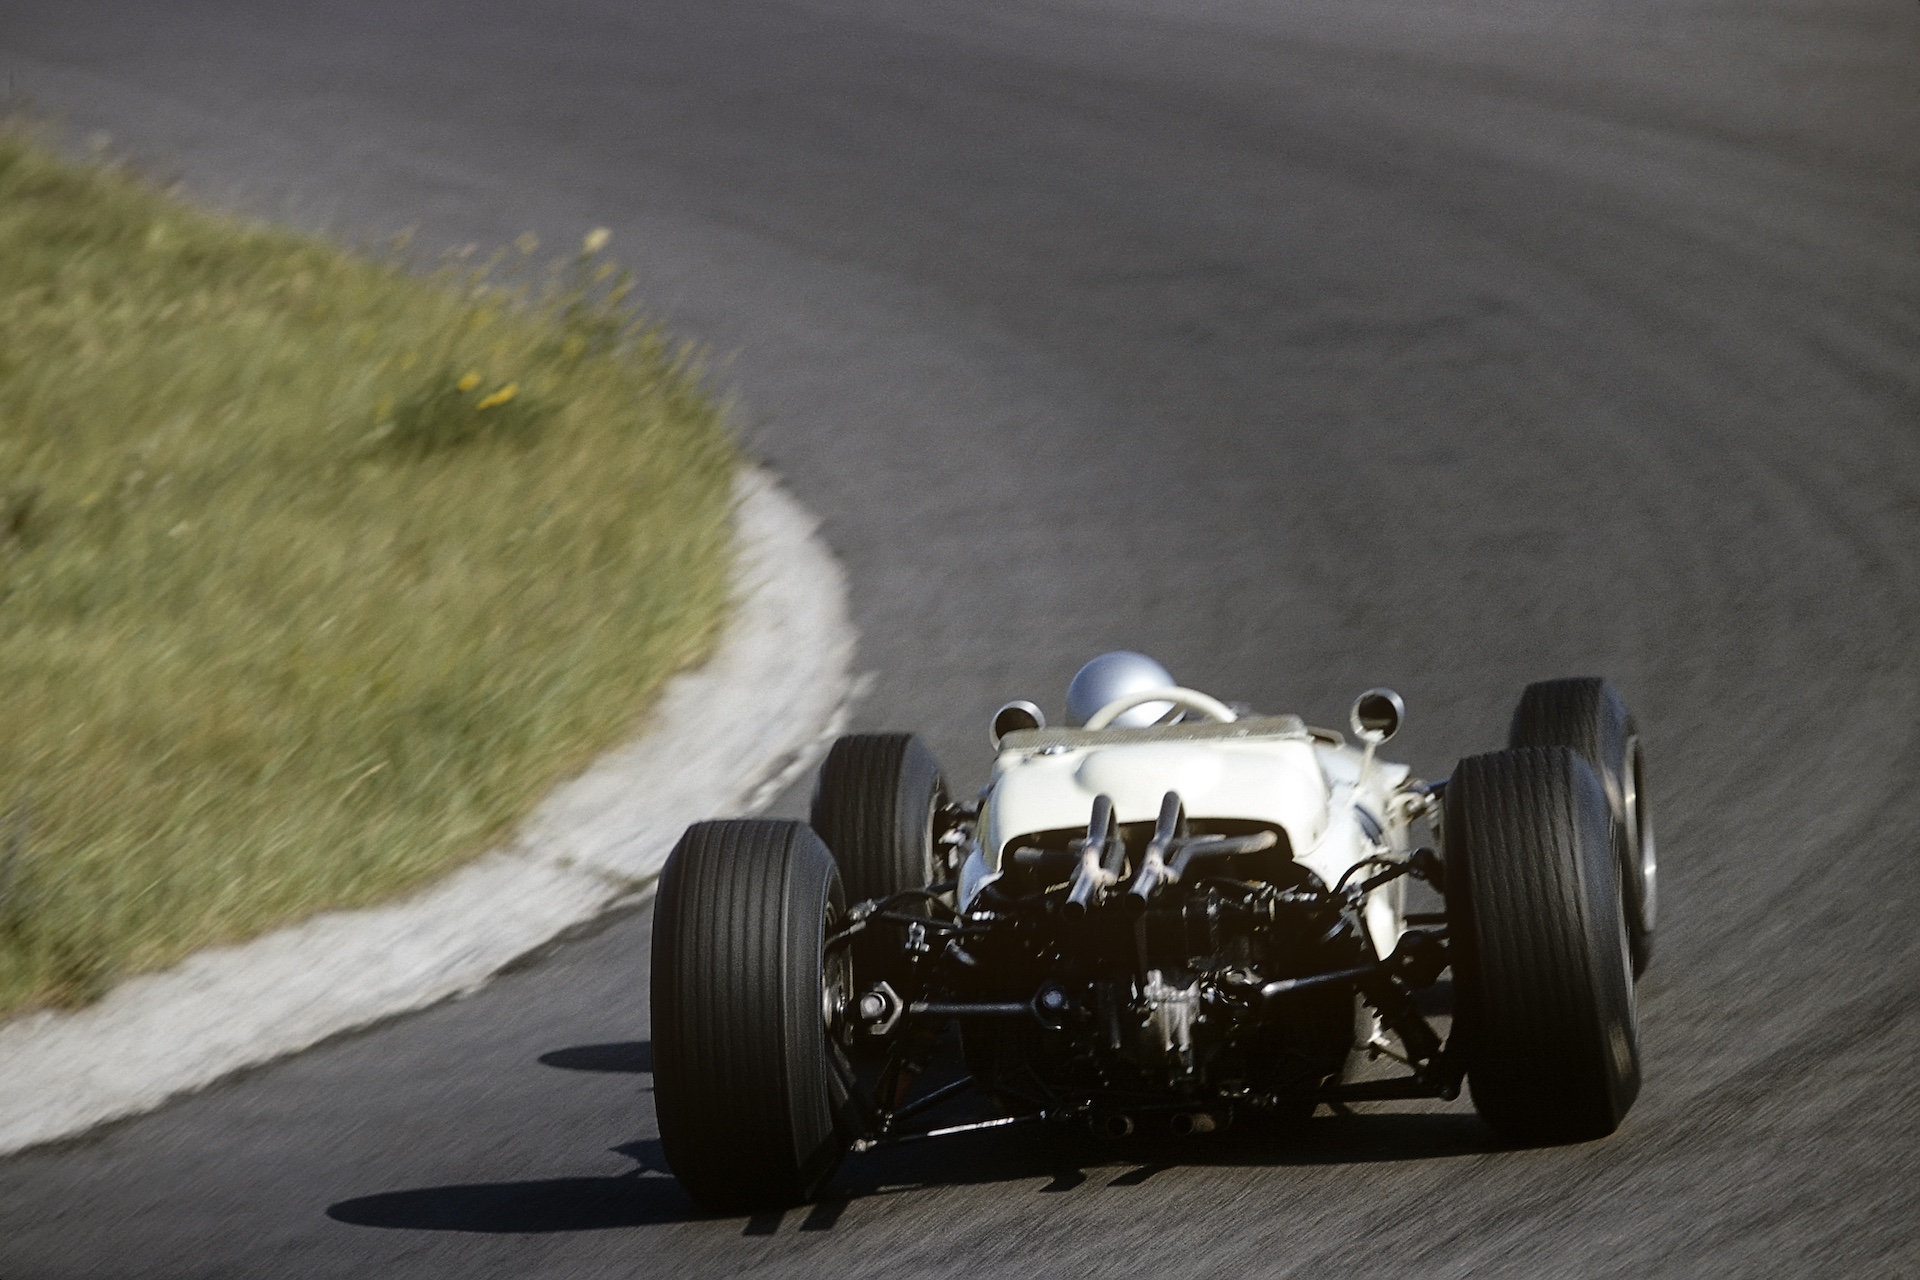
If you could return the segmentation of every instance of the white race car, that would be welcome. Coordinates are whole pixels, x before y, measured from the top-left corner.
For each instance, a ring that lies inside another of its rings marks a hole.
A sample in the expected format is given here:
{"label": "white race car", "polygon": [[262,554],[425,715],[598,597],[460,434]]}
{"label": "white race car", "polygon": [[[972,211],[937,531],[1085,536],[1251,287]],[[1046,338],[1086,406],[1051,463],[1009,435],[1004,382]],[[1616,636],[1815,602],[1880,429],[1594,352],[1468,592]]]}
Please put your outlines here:
{"label": "white race car", "polygon": [[[665,1157],[692,1197],[712,1209],[792,1205],[814,1196],[848,1150],[1018,1122],[1082,1123],[1102,1134],[1212,1132],[1244,1114],[1305,1117],[1320,1103],[1458,1095],[1464,1079],[1481,1114],[1503,1138],[1520,1144],[1598,1138],[1616,1129],[1641,1085],[1634,984],[1654,940],[1656,859],[1636,727],[1617,691],[1600,678],[1531,684],[1514,714],[1508,749],[1461,760],[1447,781],[1425,784],[1375,753],[1397,731],[1405,708],[1392,691],[1372,689],[1353,703],[1353,743],[1290,715],[1252,715],[1176,683],[1151,658],[1119,652],[1089,662],[1068,691],[1069,728],[1048,728],[1032,703],[1011,702],[995,716],[993,777],[975,805],[953,803],[930,751],[910,734],[840,738],[821,768],[810,821],[728,820],[691,826],[663,871],[656,905],[652,979],[655,1102]],[[957,1028],[967,1075],[932,1089],[916,1089],[949,1030]],[[924,1117],[964,1093],[986,1098],[993,1117],[928,1129]],[[1422,1012],[1422,994],[1451,969],[1452,1024],[1444,1040]],[[1356,1049],[1405,1063],[1390,1077],[1348,1078]],[[1437,890],[1445,910],[1407,915],[1410,879]]]}

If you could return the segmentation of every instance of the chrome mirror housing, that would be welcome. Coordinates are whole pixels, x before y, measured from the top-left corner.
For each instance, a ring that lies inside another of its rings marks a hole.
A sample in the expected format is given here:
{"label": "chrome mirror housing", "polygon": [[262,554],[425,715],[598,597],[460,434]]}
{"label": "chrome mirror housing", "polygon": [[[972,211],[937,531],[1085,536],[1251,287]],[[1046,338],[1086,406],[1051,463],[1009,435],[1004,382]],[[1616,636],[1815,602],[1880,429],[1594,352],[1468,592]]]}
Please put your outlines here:
{"label": "chrome mirror housing", "polygon": [[991,721],[990,738],[993,748],[997,751],[1003,738],[1008,734],[1016,731],[1036,729],[1045,727],[1045,716],[1039,707],[1030,701],[1022,699],[1009,702],[998,710]]}
{"label": "chrome mirror housing", "polygon": [[1362,693],[1353,703],[1350,715],[1350,724],[1357,738],[1369,746],[1377,746],[1391,739],[1401,726],[1405,712],[1404,701],[1394,690],[1383,688],[1375,688]]}

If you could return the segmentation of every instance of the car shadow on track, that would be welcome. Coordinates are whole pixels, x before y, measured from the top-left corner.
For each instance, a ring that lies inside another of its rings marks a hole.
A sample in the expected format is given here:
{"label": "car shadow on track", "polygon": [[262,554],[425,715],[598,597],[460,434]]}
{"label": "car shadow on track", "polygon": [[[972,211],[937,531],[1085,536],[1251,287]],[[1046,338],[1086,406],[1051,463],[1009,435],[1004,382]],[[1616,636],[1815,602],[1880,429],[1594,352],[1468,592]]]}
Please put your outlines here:
{"label": "car shadow on track", "polygon": [[[1029,1128],[981,1132],[850,1156],[818,1203],[808,1207],[800,1231],[833,1231],[850,1203],[949,1187],[1042,1181],[1035,1194],[1059,1194],[1090,1185],[1124,1192],[1173,1170],[1360,1164],[1444,1159],[1481,1154],[1499,1147],[1489,1130],[1468,1110],[1330,1114],[1284,1128],[1250,1122],[1199,1138],[1136,1138],[1118,1142],[1093,1140],[1077,1130],[1037,1132]],[[638,1166],[624,1175],[439,1186],[392,1191],[336,1202],[325,1211],[336,1222],[372,1228],[502,1234],[576,1232],[664,1225],[716,1217],[702,1212],[672,1179],[657,1139],[647,1138],[613,1148]],[[652,1068],[651,1043],[632,1041],[561,1048],[540,1056],[540,1063],[562,1070],[646,1075]],[[759,1235],[779,1230],[782,1214],[747,1217],[744,1234]]]}
{"label": "car shadow on track", "polygon": [[637,1171],[621,1176],[560,1178],[528,1181],[444,1186],[388,1192],[338,1202],[327,1209],[327,1216],[339,1222],[362,1227],[495,1234],[534,1234],[627,1228],[683,1222],[703,1216],[672,1178]]}
{"label": "car shadow on track", "polygon": [[959,1185],[1050,1179],[1036,1190],[1041,1194],[1066,1192],[1094,1182],[1113,1189],[1140,1186],[1166,1172],[1184,1169],[1322,1166],[1436,1160],[1478,1155],[1499,1149],[1497,1141],[1475,1114],[1456,1112],[1401,1112],[1328,1116],[1282,1128],[1254,1124],[1238,1125],[1225,1133],[1197,1137],[1100,1141],[1069,1132],[1007,1131],[943,1139],[937,1154],[926,1144],[884,1149],[849,1159],[835,1179],[831,1193],[850,1198]]}
{"label": "car shadow on track", "polygon": [[568,1070],[588,1072],[649,1074],[653,1069],[652,1042],[643,1040],[578,1046],[551,1051],[540,1056],[538,1060],[542,1065]]}

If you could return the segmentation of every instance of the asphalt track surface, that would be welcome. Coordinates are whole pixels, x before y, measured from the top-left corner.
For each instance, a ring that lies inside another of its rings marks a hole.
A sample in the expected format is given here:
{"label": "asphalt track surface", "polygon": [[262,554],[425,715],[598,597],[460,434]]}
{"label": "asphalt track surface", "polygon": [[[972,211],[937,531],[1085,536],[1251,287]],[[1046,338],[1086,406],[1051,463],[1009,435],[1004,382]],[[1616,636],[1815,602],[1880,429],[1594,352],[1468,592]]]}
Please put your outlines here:
{"label": "asphalt track surface", "polygon": [[1920,1275],[1920,945],[1912,780],[1920,774],[1920,10],[1909,0],[1188,0],[440,3],[0,3],[0,67],[13,91],[221,203],[370,238],[418,222],[418,244],[500,243],[530,228],[554,247],[605,224],[657,310],[713,349],[740,395],[744,437],[818,513],[849,570],[872,688],[863,723],[924,730],[963,784],[981,781],[991,708],[1021,694],[1056,710],[1074,666],[1110,645],[1156,652],[1187,684],[1339,724],[1353,691],[1391,683],[1412,708],[1400,753],[1428,777],[1494,745],[1526,679],[1598,671],[1622,684],[1646,726],[1664,857],[1660,951],[1641,988],[1647,1087],[1621,1133],[1587,1146],[1499,1152],[1463,1103],[1320,1117],[1300,1140],[1100,1149],[1010,1133],[850,1159],[821,1206],[757,1218],[700,1218],[662,1169],[650,1105],[645,911],[551,950],[472,997],[329,1045],[85,1139],[0,1162],[0,1276],[27,1277],[713,1274]]}

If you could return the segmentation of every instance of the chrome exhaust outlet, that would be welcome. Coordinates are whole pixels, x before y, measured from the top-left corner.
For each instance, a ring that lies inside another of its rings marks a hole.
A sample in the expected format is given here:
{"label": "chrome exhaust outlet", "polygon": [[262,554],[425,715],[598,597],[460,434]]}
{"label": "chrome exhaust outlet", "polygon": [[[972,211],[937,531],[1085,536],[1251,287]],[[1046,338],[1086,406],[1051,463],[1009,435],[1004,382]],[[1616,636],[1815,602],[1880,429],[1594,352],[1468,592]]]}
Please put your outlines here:
{"label": "chrome exhaust outlet", "polygon": [[1087,836],[1073,842],[1071,847],[1080,860],[1066,902],[1062,904],[1061,913],[1068,918],[1082,918],[1111,884],[1118,880],[1119,862],[1124,856],[1124,845],[1118,843],[1113,802],[1109,796],[1100,793],[1093,801]]}
{"label": "chrome exhaust outlet", "polygon": [[1175,1136],[1184,1137],[1212,1133],[1223,1127],[1218,1117],[1207,1111],[1176,1112],[1170,1119],[1170,1128]]}
{"label": "chrome exhaust outlet", "polygon": [[1167,855],[1185,823],[1184,805],[1176,792],[1169,790],[1164,795],[1154,834],[1144,853],[1141,866],[1135,873],[1125,904],[1136,914],[1144,910],[1162,881],[1167,878]]}

